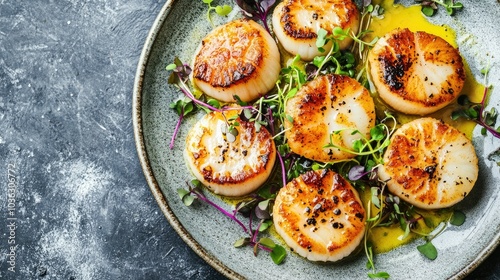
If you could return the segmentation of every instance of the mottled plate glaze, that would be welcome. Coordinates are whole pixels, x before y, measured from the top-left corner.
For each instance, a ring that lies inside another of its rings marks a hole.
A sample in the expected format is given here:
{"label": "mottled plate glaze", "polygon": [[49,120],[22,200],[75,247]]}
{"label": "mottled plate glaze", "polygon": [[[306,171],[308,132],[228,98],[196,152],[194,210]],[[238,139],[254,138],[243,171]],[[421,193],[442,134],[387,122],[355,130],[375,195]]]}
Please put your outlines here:
{"label": "mottled plate glaze", "polygon": [[[185,186],[185,182],[192,179],[182,159],[183,139],[188,129],[198,116],[189,117],[183,125],[173,150],[169,149],[169,142],[178,117],[168,104],[179,96],[179,92],[167,83],[169,73],[164,68],[177,56],[186,62],[190,61],[195,48],[203,37],[212,28],[206,19],[206,9],[202,1],[185,0],[169,1],[162,9],[150,31],[139,62],[135,81],[133,101],[133,121],[136,144],[140,161],[148,183],[154,196],[167,219],[187,244],[207,262],[229,278],[274,279],[367,279],[366,258],[362,255],[341,263],[327,264],[312,263],[290,253],[282,265],[274,265],[267,255],[262,253],[255,257],[249,248],[241,249],[233,248],[232,243],[244,235],[240,228],[210,207],[199,204],[189,207],[183,206],[175,190]],[[480,135],[480,128],[475,129],[473,139],[480,161],[480,178],[471,194],[457,206],[468,216],[464,225],[448,230],[433,241],[439,252],[439,257],[434,261],[425,260],[415,248],[419,241],[377,256],[376,261],[379,270],[389,272],[393,279],[432,279],[463,278],[494,250],[500,239],[500,200],[499,193],[500,183],[499,166],[488,159],[488,155],[500,146],[500,140]],[[442,12],[431,21],[449,25],[456,30],[461,53],[468,62],[476,77],[480,77],[479,70],[490,61],[493,65],[488,82],[497,86],[493,91],[490,104],[496,107],[500,107],[500,38],[497,25],[500,14],[500,4],[495,0],[476,1],[463,0],[465,9],[452,18]],[[231,207],[216,197],[211,198],[227,210]],[[216,25],[228,20],[213,16]],[[399,1],[407,6],[415,1]]]}

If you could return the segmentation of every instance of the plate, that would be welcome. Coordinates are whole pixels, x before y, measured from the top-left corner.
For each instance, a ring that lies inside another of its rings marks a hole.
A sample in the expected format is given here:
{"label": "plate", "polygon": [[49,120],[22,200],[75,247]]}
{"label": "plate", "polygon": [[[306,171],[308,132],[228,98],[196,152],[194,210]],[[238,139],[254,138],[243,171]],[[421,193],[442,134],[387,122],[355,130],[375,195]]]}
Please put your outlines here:
{"label": "plate", "polygon": [[[176,191],[179,187],[184,187],[191,178],[182,158],[183,141],[189,128],[200,116],[194,116],[186,119],[173,149],[168,146],[178,118],[168,105],[179,96],[179,91],[167,83],[169,73],[164,69],[176,56],[188,63],[198,43],[212,28],[206,18],[206,5],[201,1],[178,0],[166,2],[149,33],[141,55],[135,80],[133,102],[133,121],[136,145],[139,157],[148,184],[165,217],[186,243],[209,264],[229,278],[274,279],[325,279],[329,278],[356,279],[367,278],[366,259],[363,255],[339,263],[323,264],[310,262],[292,253],[288,254],[286,262],[276,266],[264,252],[254,256],[249,248],[235,248],[231,245],[244,235],[240,228],[213,208],[203,204],[197,204],[187,207],[181,202]],[[433,241],[439,252],[438,258],[433,261],[426,260],[415,248],[422,241],[416,241],[384,254],[376,255],[377,270],[390,272],[392,279],[429,279],[462,278],[479,265],[494,249],[500,241],[500,200],[499,195],[500,183],[499,166],[488,159],[488,155],[500,147],[500,140],[489,136],[485,137],[480,134],[480,128],[475,128],[473,139],[479,158],[480,177],[473,191],[456,207],[465,212],[467,219],[463,226],[450,228]],[[500,4],[495,0],[484,1],[480,4],[471,0],[462,0],[465,8],[453,17],[447,16],[442,9],[431,21],[448,25],[456,30],[460,50],[475,76],[481,78],[479,70],[490,62],[492,66],[488,81],[495,86],[490,102],[491,106],[500,107],[499,95],[500,81],[500,36],[492,36],[498,34],[496,22],[500,15]],[[217,204],[227,209],[232,208],[220,199],[209,195]],[[229,20],[215,15],[213,19],[215,26]],[[406,6],[415,1],[399,1]],[[216,1],[219,5],[225,3],[233,5],[228,1]],[[235,17],[235,12],[228,17]]]}

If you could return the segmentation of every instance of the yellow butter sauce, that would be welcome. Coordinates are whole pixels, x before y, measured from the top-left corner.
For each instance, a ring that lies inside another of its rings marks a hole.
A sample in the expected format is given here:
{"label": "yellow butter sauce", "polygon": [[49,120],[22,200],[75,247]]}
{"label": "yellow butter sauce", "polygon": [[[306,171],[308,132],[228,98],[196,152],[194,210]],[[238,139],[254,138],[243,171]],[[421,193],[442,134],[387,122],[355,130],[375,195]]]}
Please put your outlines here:
{"label": "yellow butter sauce", "polygon": [[[400,226],[399,224],[394,224],[390,226],[373,227],[370,231],[368,237],[372,244],[375,253],[382,253],[387,252],[397,247],[408,243],[420,237],[420,235],[412,232],[408,236],[404,237],[405,231]],[[426,210],[416,209],[415,213],[417,213],[423,216],[417,221],[418,225],[415,230],[422,234],[428,234],[434,230],[440,223],[445,222],[449,219],[453,212],[452,209]],[[368,206],[368,201],[372,198],[369,190],[360,192],[361,198],[365,205],[365,210]],[[372,218],[380,211],[372,203],[370,210]]]}

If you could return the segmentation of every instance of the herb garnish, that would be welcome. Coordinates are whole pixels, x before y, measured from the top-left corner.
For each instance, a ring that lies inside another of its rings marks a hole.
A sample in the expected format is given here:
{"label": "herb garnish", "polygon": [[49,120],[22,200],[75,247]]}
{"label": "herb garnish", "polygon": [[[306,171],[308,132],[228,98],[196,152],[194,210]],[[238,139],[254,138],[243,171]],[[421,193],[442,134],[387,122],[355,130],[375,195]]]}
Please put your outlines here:
{"label": "herb garnish", "polygon": [[436,13],[438,9],[438,5],[443,6],[446,10],[446,11],[450,16],[455,14],[454,13],[458,10],[460,10],[464,7],[462,3],[454,0],[414,0],[417,2],[422,6],[422,13],[427,16],[432,16]]}
{"label": "herb garnish", "polygon": [[434,234],[425,234],[414,231],[414,232],[423,236],[426,242],[424,244],[417,246],[418,251],[427,258],[431,260],[435,260],[438,256],[438,252],[434,245],[432,244],[432,240],[444,231],[449,225],[460,226],[465,222],[466,217],[464,213],[460,211],[456,210],[451,214],[449,218],[446,222],[442,224],[443,226]]}
{"label": "herb garnish", "polygon": [[276,0],[235,0],[236,4],[242,9],[244,15],[247,17],[257,21],[260,20],[264,26],[266,30],[270,33],[270,29],[267,23],[267,17],[271,7],[275,4]]}
{"label": "herb garnish", "polygon": [[[275,243],[271,238],[265,237],[259,238],[259,234],[267,230],[272,223],[271,215],[273,202],[276,195],[276,190],[272,191],[262,187],[257,193],[253,194],[251,200],[249,200],[238,203],[233,211],[229,212],[212,201],[203,194],[202,185],[200,181],[196,180],[192,180],[188,185],[188,189],[180,188],[177,191],[180,198],[186,206],[190,206],[197,199],[208,204],[238,224],[248,236],[237,240],[234,244],[236,248],[247,246],[253,247],[253,252],[256,256],[259,250],[268,251],[271,258],[275,264],[281,264],[284,260],[286,256],[286,249],[282,246]],[[248,217],[248,227],[237,217],[237,213]],[[258,218],[258,223],[254,230],[253,219]]]}
{"label": "herb garnish", "polygon": [[[482,127],[481,131],[482,135],[486,135],[488,132],[495,137],[500,139],[500,126],[496,128],[495,127],[498,115],[497,109],[493,107],[488,111],[486,108],[489,98],[489,89],[491,89],[491,86],[485,86],[485,87],[482,99],[480,103],[475,103],[470,101],[466,95],[461,95],[458,99],[458,104],[462,106],[460,109],[453,112],[451,116],[452,120],[456,120],[460,118],[463,118],[474,121],[474,122]],[[485,78],[485,85],[487,81],[487,76],[489,72],[489,67],[482,69],[481,72]]]}
{"label": "herb garnish", "polygon": [[[205,103],[202,99],[204,95],[196,96],[194,95],[188,85],[189,76],[192,70],[189,65],[182,63],[178,58],[174,58],[174,63],[167,65],[166,70],[172,71],[168,83],[173,85],[180,89],[184,96],[170,104],[170,108],[175,109],[179,117],[169,145],[170,149],[173,149],[175,139],[183,119],[187,115],[195,112],[197,108],[201,108],[207,112],[214,111],[223,113],[230,110],[242,110],[242,116],[252,116],[252,110],[256,110],[253,106],[249,106],[240,100],[238,96],[234,96],[235,99],[240,107],[221,107],[221,104],[216,99],[208,99]],[[232,119],[225,119],[227,124],[227,135],[229,141],[238,135],[238,131],[234,128],[240,124],[235,120],[237,116]],[[262,115],[259,111],[258,117],[251,120],[256,122],[256,127],[258,132],[258,125],[265,124],[262,120]],[[224,114],[221,115],[225,118]]]}
{"label": "herb garnish", "polygon": [[211,5],[213,1],[214,0],[202,0],[203,3],[207,4],[208,8],[207,15],[207,20],[214,26],[213,22],[211,18],[211,12],[214,11],[219,15],[222,16],[226,16],[232,11],[232,7],[228,5],[223,5],[213,6]]}

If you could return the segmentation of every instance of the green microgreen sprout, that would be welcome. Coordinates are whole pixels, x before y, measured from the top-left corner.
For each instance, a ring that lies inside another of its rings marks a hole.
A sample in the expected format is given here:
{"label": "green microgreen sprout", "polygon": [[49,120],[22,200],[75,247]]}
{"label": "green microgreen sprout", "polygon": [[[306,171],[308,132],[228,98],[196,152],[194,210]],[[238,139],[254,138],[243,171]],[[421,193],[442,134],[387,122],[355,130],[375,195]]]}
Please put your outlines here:
{"label": "green microgreen sprout", "polygon": [[[363,6],[357,35],[351,32],[350,36],[354,41],[350,50],[350,53],[357,54],[357,58],[358,62],[366,62],[369,49],[375,45],[379,38],[376,36],[373,37],[369,43],[364,40],[367,35],[373,31],[368,29],[374,17],[381,18],[383,17],[384,11],[383,7],[377,4],[373,4],[371,0],[363,0]],[[364,85],[368,84],[368,79],[366,73],[366,63],[362,63],[364,64],[359,67],[356,78],[360,83]]]}
{"label": "green microgreen sprout", "polygon": [[347,51],[340,51],[340,47],[339,42],[350,36],[349,33],[349,29],[344,30],[339,27],[335,27],[332,31],[332,33],[328,33],[325,29],[320,28],[317,33],[316,46],[321,53],[327,52],[325,48],[331,43],[331,47],[325,56],[316,56],[311,63],[306,65],[306,71],[308,80],[312,80],[321,74],[326,74],[331,73],[353,77],[355,76],[356,61],[353,54]]}
{"label": "green microgreen sprout", "polygon": [[220,16],[226,16],[232,11],[232,7],[228,5],[222,5],[212,6],[212,4],[213,0],[202,0],[203,3],[207,4],[208,8],[207,15],[207,20],[210,22],[213,27],[214,25],[214,24],[211,17],[211,12],[214,11]]}
{"label": "green microgreen sprout", "polygon": [[500,148],[497,148],[497,149],[488,155],[488,160],[496,162],[499,167],[500,165]]}
{"label": "green microgreen sprout", "polygon": [[[370,137],[368,137],[358,130],[344,129],[333,131],[330,135],[330,142],[323,148],[333,148],[359,156],[370,156],[376,165],[383,163],[383,153],[385,149],[390,143],[390,137],[396,128],[396,120],[394,116],[388,112],[386,112],[386,117],[382,120],[370,130]],[[342,138],[342,133],[350,133],[350,135],[359,135],[358,139],[354,140],[352,148],[343,147],[335,144],[335,138],[340,139]]]}
{"label": "green microgreen sprout", "polygon": [[[360,26],[360,31],[356,34],[349,29],[344,30],[339,27],[335,27],[330,34],[325,30],[320,28],[317,33],[316,46],[321,53],[326,52],[326,47],[331,43],[331,47],[325,55],[316,56],[311,63],[306,65],[306,69],[308,80],[315,78],[319,75],[331,73],[345,75],[360,80],[364,71],[364,67],[356,74],[356,68],[359,61],[365,61],[368,49],[374,46],[378,39],[378,37],[373,38],[370,42],[363,41],[364,36],[372,31],[366,30],[367,26]],[[341,51],[339,42],[349,37],[354,41],[353,46],[350,51]],[[358,52],[359,57],[356,59],[354,52]],[[366,23],[368,20],[364,20]]]}
{"label": "green microgreen sprout", "polygon": [[450,16],[454,15],[456,11],[460,10],[464,7],[462,3],[454,0],[414,0],[417,2],[422,6],[421,10],[423,14],[429,17],[435,15],[438,9],[438,5],[444,7],[446,11]]}
{"label": "green microgreen sprout", "polygon": [[377,219],[379,219],[379,214],[372,218],[371,215],[371,201],[368,201],[367,210],[367,216],[368,218],[366,222],[367,223],[366,228],[364,235],[363,242],[365,254],[367,258],[366,268],[372,271],[368,273],[368,277],[374,279],[381,278],[386,279],[391,276],[386,272],[377,272],[374,260],[373,244],[369,240],[368,236],[372,228],[376,226],[377,222]]}
{"label": "green microgreen sprout", "polygon": [[[233,246],[238,248],[248,246],[252,246],[254,255],[257,255],[259,250],[267,251],[275,264],[281,264],[284,260],[287,254],[286,249],[282,246],[276,243],[271,239],[267,237],[259,238],[259,234],[268,229],[272,224],[271,213],[276,191],[268,188],[262,188],[248,200],[238,203],[231,212],[226,210],[212,201],[203,193],[202,184],[199,180],[193,180],[187,184],[188,189],[180,188],[177,191],[180,198],[186,206],[191,206],[195,200],[199,200],[213,207],[228,218],[237,223],[248,236],[239,239],[234,242]],[[238,213],[249,218],[248,227],[238,218]],[[253,228],[253,221],[255,216],[258,220],[258,224],[255,230]]]}
{"label": "green microgreen sprout", "polygon": [[208,99],[206,102],[201,99],[202,96],[195,96],[188,85],[189,76],[192,70],[189,65],[182,63],[179,58],[175,58],[173,63],[166,66],[166,71],[172,71],[168,81],[171,84],[177,87],[184,95],[184,97],[178,99],[170,104],[170,108],[174,109],[180,117],[177,123],[169,145],[170,149],[173,149],[176,136],[177,135],[181,124],[184,117],[195,112],[198,107],[208,112],[213,111],[220,112],[226,121],[227,127],[223,132],[229,142],[233,142],[238,134],[237,128],[240,124],[235,120],[238,116],[229,119],[225,116],[224,112],[232,110],[243,110],[244,114],[248,114],[249,109],[251,111],[257,110],[252,106],[250,106],[240,100],[238,96],[234,96],[235,99],[240,107],[229,107],[231,106],[221,107],[220,102],[214,99]]}
{"label": "green microgreen sprout", "polygon": [[[487,135],[488,132],[495,137],[500,139],[500,126],[495,127],[497,121],[498,113],[497,109],[493,107],[489,111],[485,109],[487,108],[491,87],[492,86],[485,86],[485,87],[482,99],[480,103],[475,103],[470,101],[466,95],[459,96],[458,100],[458,104],[462,106],[460,109],[452,112],[451,119],[456,120],[462,118],[473,121],[482,127],[481,132],[482,135]],[[486,67],[481,70],[481,72],[484,76],[485,80],[485,84],[487,84],[487,76],[489,72],[489,67]]]}
{"label": "green microgreen sprout", "polygon": [[446,222],[442,224],[441,228],[434,231],[437,233],[425,234],[414,231],[418,234],[424,236],[425,242],[424,244],[417,246],[417,249],[422,255],[431,260],[435,260],[438,256],[438,252],[434,245],[433,246],[432,240],[441,234],[445,229],[449,227],[449,225],[460,226],[464,223],[466,218],[465,214],[462,211],[454,210]]}

